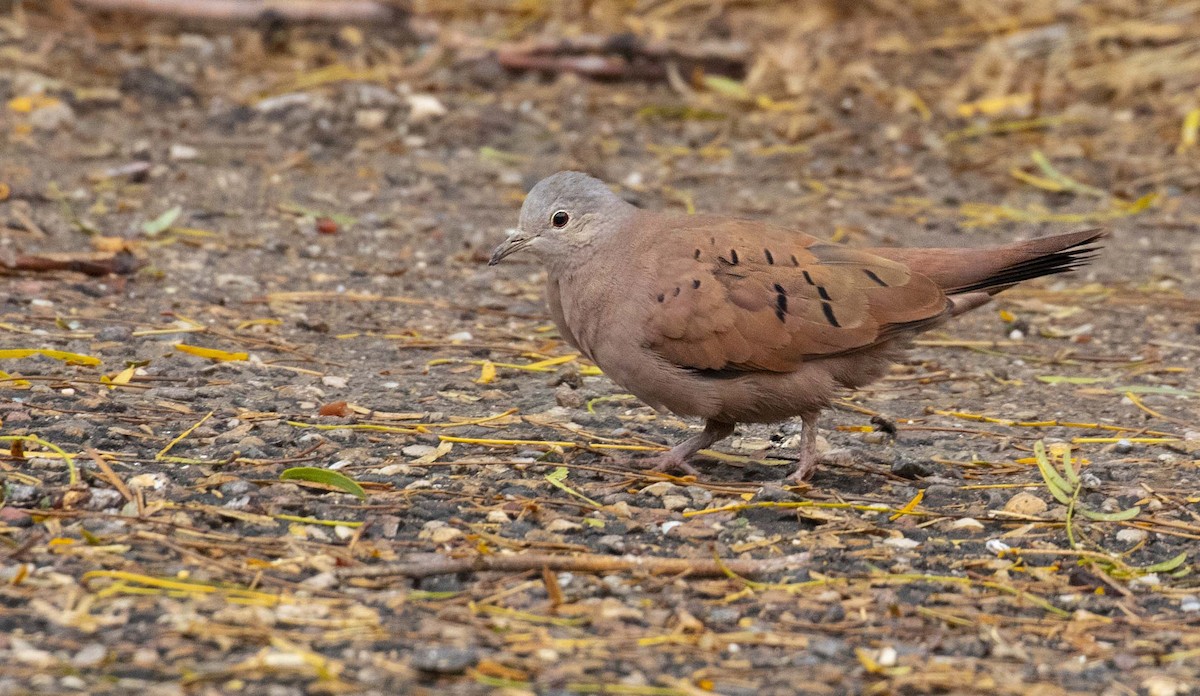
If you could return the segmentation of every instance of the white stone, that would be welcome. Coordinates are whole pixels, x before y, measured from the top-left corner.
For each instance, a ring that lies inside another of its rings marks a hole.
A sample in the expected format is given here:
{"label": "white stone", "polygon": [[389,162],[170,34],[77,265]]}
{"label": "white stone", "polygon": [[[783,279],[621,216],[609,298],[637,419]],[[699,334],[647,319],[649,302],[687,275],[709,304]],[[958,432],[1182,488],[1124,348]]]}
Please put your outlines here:
{"label": "white stone", "polygon": [[179,143],[175,143],[170,146],[168,153],[169,160],[178,161],[190,161],[199,158],[199,151],[195,148],[191,146]]}
{"label": "white stone", "polygon": [[446,108],[435,96],[424,94],[413,94],[408,97],[410,109],[409,122],[418,122],[440,118],[448,113]]}

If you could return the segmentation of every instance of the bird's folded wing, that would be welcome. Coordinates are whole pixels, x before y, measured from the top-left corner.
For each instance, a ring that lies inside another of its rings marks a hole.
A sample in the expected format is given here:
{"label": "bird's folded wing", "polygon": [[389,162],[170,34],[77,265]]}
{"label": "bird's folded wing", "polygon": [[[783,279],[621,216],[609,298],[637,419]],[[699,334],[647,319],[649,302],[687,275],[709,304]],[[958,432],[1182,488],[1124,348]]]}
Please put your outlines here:
{"label": "bird's folded wing", "polygon": [[652,252],[656,257],[645,344],[675,365],[701,370],[732,370],[793,371],[803,361],[850,352],[878,344],[900,332],[918,329],[939,320],[948,310],[949,300],[933,282],[903,265],[860,250],[818,241],[812,237],[746,221],[708,218],[691,223],[675,217],[676,228],[665,233]]}

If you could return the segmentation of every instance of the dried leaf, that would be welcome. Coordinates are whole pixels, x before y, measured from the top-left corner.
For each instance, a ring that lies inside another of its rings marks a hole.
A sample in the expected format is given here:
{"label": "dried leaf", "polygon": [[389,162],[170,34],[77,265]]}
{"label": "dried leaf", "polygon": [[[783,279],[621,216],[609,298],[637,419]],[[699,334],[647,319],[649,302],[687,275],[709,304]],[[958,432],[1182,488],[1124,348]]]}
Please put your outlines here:
{"label": "dried leaf", "polygon": [[101,360],[92,356],[50,349],[0,349],[0,359],[19,359],[35,355],[39,355],[72,364],[92,366],[101,365]]}

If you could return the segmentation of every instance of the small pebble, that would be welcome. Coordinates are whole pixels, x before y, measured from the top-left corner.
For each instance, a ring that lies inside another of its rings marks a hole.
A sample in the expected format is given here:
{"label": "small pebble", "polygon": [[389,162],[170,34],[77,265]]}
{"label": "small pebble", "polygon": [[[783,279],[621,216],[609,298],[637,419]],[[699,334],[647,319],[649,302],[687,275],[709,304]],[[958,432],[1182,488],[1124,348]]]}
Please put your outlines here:
{"label": "small pebble", "polygon": [[985,548],[990,552],[999,556],[1011,551],[1012,547],[1005,542],[998,539],[992,539],[986,543]]}
{"label": "small pebble", "polygon": [[665,509],[672,510],[682,510],[686,508],[690,505],[690,501],[688,497],[681,495],[664,495],[662,498],[662,502]]}
{"label": "small pebble", "polygon": [[440,118],[448,113],[446,108],[435,96],[424,94],[411,94],[408,98],[410,109],[408,120],[413,123]]}
{"label": "small pebble", "polygon": [[195,148],[184,144],[175,143],[170,146],[168,154],[169,159],[176,161],[189,161],[197,159],[199,155],[199,151]]}
{"label": "small pebble", "polygon": [[103,644],[99,643],[89,643],[77,652],[71,659],[71,665],[79,669],[97,667],[103,660],[107,654],[107,650]]}
{"label": "small pebble", "polygon": [[561,518],[550,521],[545,527],[548,532],[558,533],[581,530],[583,525],[564,518]]}
{"label": "small pebble", "polygon": [[682,488],[672,483],[665,481],[661,481],[649,485],[641,489],[638,493],[658,497],[662,497],[669,494],[678,495]]}
{"label": "small pebble", "polygon": [[441,674],[461,674],[479,661],[478,652],[473,648],[464,648],[448,646],[422,646],[415,649],[410,659],[412,667],[420,671]]}
{"label": "small pebble", "polygon": [[1124,528],[1119,531],[1115,535],[1118,541],[1130,544],[1136,544],[1141,542],[1148,537],[1148,532],[1142,529],[1130,528]]}
{"label": "small pebble", "polygon": [[1007,512],[1016,514],[1033,516],[1045,512],[1048,508],[1048,503],[1037,496],[1027,492],[1022,491],[1011,497],[1005,504],[1003,509]]}

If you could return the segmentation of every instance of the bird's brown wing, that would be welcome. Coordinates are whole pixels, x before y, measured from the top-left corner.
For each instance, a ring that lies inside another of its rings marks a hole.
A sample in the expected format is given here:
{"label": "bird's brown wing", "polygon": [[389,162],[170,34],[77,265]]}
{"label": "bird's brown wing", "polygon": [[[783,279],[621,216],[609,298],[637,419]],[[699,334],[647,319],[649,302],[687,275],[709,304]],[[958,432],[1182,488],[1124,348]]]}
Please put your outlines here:
{"label": "bird's brown wing", "polygon": [[649,347],[676,365],[701,370],[755,370],[784,372],[796,369],[801,362],[873,346],[901,332],[915,330],[938,321],[948,312],[949,301],[930,279],[910,271],[905,265],[859,250],[819,241],[815,238],[749,221],[715,218],[672,218],[673,227],[653,247],[655,281],[652,286],[646,341]]}

